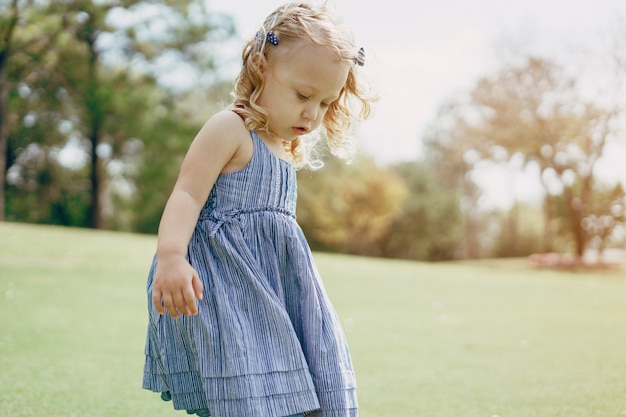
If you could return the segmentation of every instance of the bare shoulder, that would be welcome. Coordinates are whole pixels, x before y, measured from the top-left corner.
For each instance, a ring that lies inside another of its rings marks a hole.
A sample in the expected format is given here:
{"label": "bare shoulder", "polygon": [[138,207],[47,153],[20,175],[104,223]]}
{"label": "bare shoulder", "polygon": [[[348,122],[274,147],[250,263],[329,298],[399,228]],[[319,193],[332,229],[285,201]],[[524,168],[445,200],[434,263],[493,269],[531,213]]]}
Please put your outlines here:
{"label": "bare shoulder", "polygon": [[252,157],[252,145],[249,135],[242,120],[232,112],[223,111],[213,116],[206,122],[193,141],[183,161],[175,187],[191,195],[198,204],[204,204],[219,174],[239,170],[246,166]]}
{"label": "bare shoulder", "polygon": [[252,157],[253,149],[250,133],[246,128],[242,119],[235,113],[226,109],[216,114],[209,119],[198,134],[197,139],[203,142],[210,147],[211,152],[218,152],[229,161],[223,167],[222,172],[233,172],[244,168],[248,163]]}

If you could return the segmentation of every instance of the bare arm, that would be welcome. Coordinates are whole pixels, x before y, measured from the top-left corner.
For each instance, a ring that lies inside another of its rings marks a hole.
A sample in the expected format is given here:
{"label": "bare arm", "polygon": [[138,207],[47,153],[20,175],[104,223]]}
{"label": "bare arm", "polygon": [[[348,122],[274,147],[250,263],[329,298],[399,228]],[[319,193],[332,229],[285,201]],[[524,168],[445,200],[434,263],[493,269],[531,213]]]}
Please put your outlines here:
{"label": "bare arm", "polygon": [[241,121],[233,112],[223,112],[216,115],[205,124],[192,143],[184,159],[177,181],[165,207],[159,227],[156,256],[157,264],[153,284],[152,300],[157,310],[163,315],[166,309],[172,317],[178,318],[180,312],[184,315],[197,315],[196,299],[202,299],[202,284],[197,273],[186,260],[187,248],[201,210],[220,172],[235,170],[245,165],[248,154],[244,140],[246,132]]}

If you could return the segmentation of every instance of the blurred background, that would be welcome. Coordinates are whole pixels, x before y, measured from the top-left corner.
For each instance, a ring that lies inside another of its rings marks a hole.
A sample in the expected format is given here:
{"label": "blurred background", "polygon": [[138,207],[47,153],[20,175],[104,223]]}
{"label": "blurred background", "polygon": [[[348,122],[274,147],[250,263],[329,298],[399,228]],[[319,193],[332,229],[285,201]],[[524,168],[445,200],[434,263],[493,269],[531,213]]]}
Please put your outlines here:
{"label": "blurred background", "polygon": [[[613,261],[626,248],[626,121],[626,2],[612,0],[498,2],[449,0],[426,4],[394,0],[381,3],[336,0],[328,2],[354,31],[368,58],[362,74],[380,96],[372,119],[358,125],[353,134],[360,145],[359,156],[349,165],[328,155],[321,171],[300,170],[298,218],[314,250],[426,261],[531,256],[536,263]],[[0,0],[0,218],[6,221],[51,224],[154,234],[186,149],[203,122],[230,102],[231,85],[238,71],[242,44],[282,1],[139,0]]]}

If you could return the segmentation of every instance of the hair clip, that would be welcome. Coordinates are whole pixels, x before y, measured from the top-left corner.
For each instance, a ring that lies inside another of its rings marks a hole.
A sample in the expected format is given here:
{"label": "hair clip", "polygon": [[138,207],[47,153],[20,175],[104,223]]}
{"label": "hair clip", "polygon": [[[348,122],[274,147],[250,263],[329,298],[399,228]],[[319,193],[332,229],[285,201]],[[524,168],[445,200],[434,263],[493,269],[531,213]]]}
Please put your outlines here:
{"label": "hair clip", "polygon": [[365,50],[362,46],[361,48],[359,48],[357,57],[354,60],[355,63],[360,66],[364,66],[365,64]]}
{"label": "hair clip", "polygon": [[272,44],[273,45],[278,45],[279,41],[274,32],[272,31],[271,31],[267,33],[266,41]]}

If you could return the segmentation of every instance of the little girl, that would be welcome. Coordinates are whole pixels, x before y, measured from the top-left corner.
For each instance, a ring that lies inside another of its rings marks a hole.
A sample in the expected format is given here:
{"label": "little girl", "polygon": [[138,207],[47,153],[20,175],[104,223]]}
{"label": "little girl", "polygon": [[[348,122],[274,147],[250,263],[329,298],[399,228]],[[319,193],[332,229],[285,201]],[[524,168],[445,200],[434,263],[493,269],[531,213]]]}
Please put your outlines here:
{"label": "little girl", "polygon": [[[368,118],[371,103],[357,80],[356,68],[363,64],[364,52],[356,47],[349,31],[337,22],[326,7],[300,3],[281,6],[267,18],[256,36],[244,46],[243,66],[235,84],[233,105],[209,119],[191,144],[160,222],[156,254],[148,279],[149,319],[143,387],[161,394],[164,400],[173,400],[174,409],[186,409],[189,414],[218,417],[276,417],[309,415],[328,417],[357,416],[356,384],[350,356],[339,320],[325,292],[303,233],[295,221],[296,195],[295,167],[306,166],[310,153],[301,137],[322,125],[330,148],[337,153],[349,143],[343,136],[355,118]],[[358,115],[350,106],[359,104]]]}

